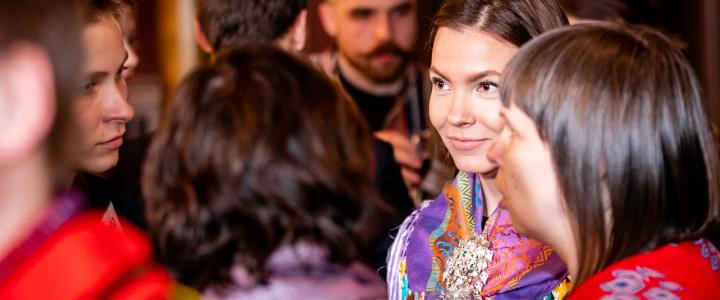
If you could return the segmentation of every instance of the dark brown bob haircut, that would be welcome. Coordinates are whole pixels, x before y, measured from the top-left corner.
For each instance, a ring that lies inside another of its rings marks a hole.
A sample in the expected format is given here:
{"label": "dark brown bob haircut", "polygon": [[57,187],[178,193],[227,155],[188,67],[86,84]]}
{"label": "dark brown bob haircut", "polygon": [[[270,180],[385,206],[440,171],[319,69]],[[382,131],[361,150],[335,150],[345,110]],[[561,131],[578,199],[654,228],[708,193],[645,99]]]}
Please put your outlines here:
{"label": "dark brown bob haircut", "polygon": [[[428,48],[431,51],[437,32],[442,26],[460,32],[467,30],[486,33],[502,41],[506,41],[519,48],[524,44],[545,32],[568,25],[568,19],[556,0],[447,0],[440,8],[433,19]],[[454,167],[450,155],[436,131],[432,130],[431,142],[434,146],[432,150],[435,155]]]}
{"label": "dark brown bob haircut", "polygon": [[580,266],[574,284],[580,284],[591,275],[619,260],[669,243],[696,239],[713,234],[707,229],[715,226],[720,206],[720,183],[717,145],[714,140],[696,77],[682,53],[661,33],[644,27],[624,27],[616,24],[602,23],[569,27],[546,34],[523,47],[507,66],[502,79],[501,96],[506,107],[512,103],[534,120],[540,135],[549,145],[567,210],[572,219]]}
{"label": "dark brown bob haircut", "polygon": [[278,247],[303,241],[327,247],[333,263],[346,264],[358,257],[357,224],[367,204],[376,199],[373,188],[371,135],[358,109],[326,76],[294,56],[269,45],[254,45],[221,52],[215,64],[194,71],[181,84],[174,97],[174,101],[151,146],[144,169],[143,190],[147,203],[148,222],[160,262],[167,264],[181,282],[198,289],[230,283],[229,271],[234,266],[242,266],[260,283],[267,282],[266,261]]}

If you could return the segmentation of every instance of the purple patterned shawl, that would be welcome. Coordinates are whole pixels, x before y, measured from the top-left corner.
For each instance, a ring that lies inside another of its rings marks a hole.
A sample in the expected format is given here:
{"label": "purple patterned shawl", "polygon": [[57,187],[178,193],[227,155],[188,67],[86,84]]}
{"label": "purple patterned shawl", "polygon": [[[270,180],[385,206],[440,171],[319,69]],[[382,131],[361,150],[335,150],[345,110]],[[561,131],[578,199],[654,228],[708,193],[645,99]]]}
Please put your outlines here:
{"label": "purple patterned shawl", "polygon": [[565,265],[551,248],[533,240],[520,236],[514,231],[508,212],[501,207],[491,214],[484,228],[480,227],[484,209],[482,188],[476,175],[460,172],[452,183],[445,186],[442,194],[428,205],[413,213],[403,224],[388,257],[388,285],[390,299],[405,299],[408,295],[424,293],[424,299],[434,299],[445,289],[442,279],[443,265],[460,239],[466,238],[468,233],[482,234],[491,244],[493,258],[487,270],[490,276],[482,291],[484,297],[496,299],[541,299],[551,292],[559,285],[567,273]]}

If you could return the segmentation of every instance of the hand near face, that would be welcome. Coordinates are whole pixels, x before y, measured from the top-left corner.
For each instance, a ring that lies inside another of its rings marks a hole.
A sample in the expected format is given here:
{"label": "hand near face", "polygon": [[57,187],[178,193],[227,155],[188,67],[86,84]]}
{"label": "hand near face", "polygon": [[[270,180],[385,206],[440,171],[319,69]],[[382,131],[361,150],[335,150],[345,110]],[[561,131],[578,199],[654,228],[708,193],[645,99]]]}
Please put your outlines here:
{"label": "hand near face", "polygon": [[401,167],[401,173],[406,187],[410,188],[418,186],[423,179],[419,173],[423,163],[423,158],[415,146],[406,135],[396,131],[385,130],[383,131],[376,132],[376,137],[392,145],[393,149],[393,155],[395,160]]}

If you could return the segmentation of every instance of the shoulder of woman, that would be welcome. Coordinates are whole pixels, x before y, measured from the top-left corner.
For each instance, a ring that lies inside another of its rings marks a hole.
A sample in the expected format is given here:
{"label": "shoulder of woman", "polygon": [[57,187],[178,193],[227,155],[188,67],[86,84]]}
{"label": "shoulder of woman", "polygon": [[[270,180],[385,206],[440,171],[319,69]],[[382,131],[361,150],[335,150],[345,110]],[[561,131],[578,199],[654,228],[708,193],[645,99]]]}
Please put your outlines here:
{"label": "shoulder of woman", "polygon": [[677,244],[669,244],[654,250],[627,258],[615,263],[593,276],[573,291],[574,298],[579,299],[594,297],[629,295],[650,298],[661,296],[667,296],[674,299],[687,298],[699,299],[712,298],[720,286],[720,253],[708,242],[702,239],[694,242],[688,241]]}

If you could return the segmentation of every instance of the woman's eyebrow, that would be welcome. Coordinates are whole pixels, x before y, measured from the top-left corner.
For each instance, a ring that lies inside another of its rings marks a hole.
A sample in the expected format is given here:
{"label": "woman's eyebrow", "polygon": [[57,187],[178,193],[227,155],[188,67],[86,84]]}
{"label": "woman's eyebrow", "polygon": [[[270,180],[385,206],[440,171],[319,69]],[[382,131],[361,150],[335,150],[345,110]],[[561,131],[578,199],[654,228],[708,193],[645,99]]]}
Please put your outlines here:
{"label": "woman's eyebrow", "polygon": [[[495,70],[485,70],[480,72],[474,73],[467,77],[468,78],[464,81],[467,83],[471,83],[479,80],[490,75],[501,76],[501,73]],[[449,78],[446,76],[436,68],[432,65],[429,70],[432,73],[434,73],[443,78]]]}

